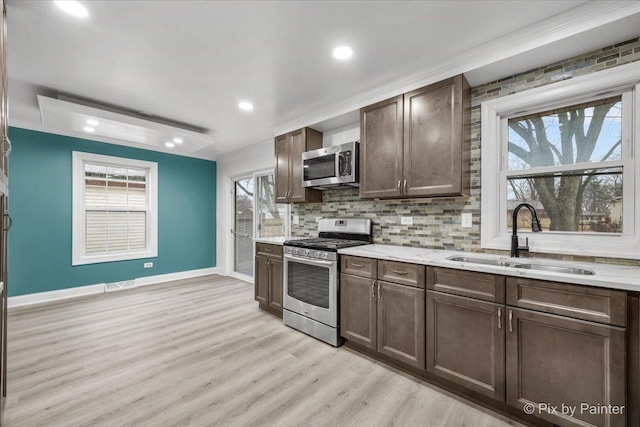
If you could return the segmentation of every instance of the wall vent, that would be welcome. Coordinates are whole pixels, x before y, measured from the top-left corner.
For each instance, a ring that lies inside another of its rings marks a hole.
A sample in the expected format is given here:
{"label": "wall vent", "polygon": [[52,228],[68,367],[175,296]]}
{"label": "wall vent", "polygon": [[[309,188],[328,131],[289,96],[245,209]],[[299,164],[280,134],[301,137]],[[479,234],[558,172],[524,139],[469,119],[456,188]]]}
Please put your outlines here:
{"label": "wall vent", "polygon": [[106,293],[116,291],[134,288],[136,287],[135,282],[134,280],[127,280],[125,281],[109,283],[105,284],[105,291]]}

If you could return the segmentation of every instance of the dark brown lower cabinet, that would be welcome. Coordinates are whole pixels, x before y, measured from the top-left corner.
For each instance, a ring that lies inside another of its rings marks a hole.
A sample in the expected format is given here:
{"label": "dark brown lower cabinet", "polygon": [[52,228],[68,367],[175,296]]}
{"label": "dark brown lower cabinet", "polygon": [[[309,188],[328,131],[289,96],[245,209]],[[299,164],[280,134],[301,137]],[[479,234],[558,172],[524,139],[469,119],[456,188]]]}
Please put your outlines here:
{"label": "dark brown lower cabinet", "polygon": [[283,262],[272,258],[255,256],[254,283],[254,299],[262,305],[273,309],[282,312],[283,296]]}
{"label": "dark brown lower cabinet", "polygon": [[340,291],[340,332],[342,337],[371,349],[376,350],[377,346],[376,325],[376,296],[375,291],[376,281],[374,280],[352,275],[341,274]]}
{"label": "dark brown lower cabinet", "polygon": [[269,306],[281,311],[283,308],[283,261],[274,260],[270,260],[268,267],[270,271],[269,294]]}
{"label": "dark brown lower cabinet", "polygon": [[254,280],[254,299],[262,304],[268,305],[269,301],[269,274],[268,265],[269,259],[262,257],[255,257]]}
{"label": "dark brown lower cabinet", "polygon": [[418,288],[381,281],[378,281],[377,332],[377,350],[381,353],[417,368],[425,369],[425,290]]}
{"label": "dark brown lower cabinet", "polygon": [[342,273],[340,287],[341,324],[340,331],[343,338],[366,347],[411,366],[424,369],[425,363],[425,330],[424,289],[365,278]]}
{"label": "dark brown lower cabinet", "polygon": [[426,370],[433,374],[499,401],[505,401],[505,348],[504,319],[505,307],[498,304],[427,290],[427,341]]}
{"label": "dark brown lower cabinet", "polygon": [[617,427],[626,425],[626,407],[621,415],[611,414],[612,405],[626,405],[626,373],[625,330],[622,328],[522,309],[507,308],[506,361],[507,404],[525,411],[533,411],[534,415],[563,427],[586,426],[598,426]]}

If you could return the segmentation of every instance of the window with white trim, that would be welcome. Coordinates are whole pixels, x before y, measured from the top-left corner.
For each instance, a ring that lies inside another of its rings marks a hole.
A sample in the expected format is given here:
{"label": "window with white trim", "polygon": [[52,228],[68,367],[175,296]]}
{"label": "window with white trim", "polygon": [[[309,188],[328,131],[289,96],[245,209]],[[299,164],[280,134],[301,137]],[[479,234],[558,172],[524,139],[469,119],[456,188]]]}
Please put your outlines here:
{"label": "window with white trim", "polygon": [[521,210],[518,219],[518,234],[528,238],[531,252],[540,252],[640,259],[640,196],[636,196],[640,171],[635,154],[638,150],[639,119],[638,80],[640,65],[636,63],[514,94],[482,103],[482,218],[481,247],[493,249],[508,249],[512,225],[512,211],[519,204],[525,202],[534,205],[542,225],[543,233],[531,233],[531,218],[527,210]]}
{"label": "window with white trim", "polygon": [[73,152],[73,265],[77,265],[153,257],[157,256],[157,163],[151,162],[79,152]]}

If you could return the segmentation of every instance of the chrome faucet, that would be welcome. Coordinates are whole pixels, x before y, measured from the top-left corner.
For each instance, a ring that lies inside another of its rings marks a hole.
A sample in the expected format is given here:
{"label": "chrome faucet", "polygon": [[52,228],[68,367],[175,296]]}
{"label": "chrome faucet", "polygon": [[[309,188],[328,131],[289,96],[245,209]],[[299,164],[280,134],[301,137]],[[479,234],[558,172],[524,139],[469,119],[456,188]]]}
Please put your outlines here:
{"label": "chrome faucet", "polygon": [[519,241],[517,233],[517,215],[521,208],[526,208],[530,211],[532,219],[532,232],[541,232],[542,230],[535,208],[531,205],[527,203],[522,203],[514,208],[512,216],[512,224],[511,253],[510,257],[519,257],[520,251],[529,252],[528,239],[526,237],[526,242],[524,246],[519,246]]}

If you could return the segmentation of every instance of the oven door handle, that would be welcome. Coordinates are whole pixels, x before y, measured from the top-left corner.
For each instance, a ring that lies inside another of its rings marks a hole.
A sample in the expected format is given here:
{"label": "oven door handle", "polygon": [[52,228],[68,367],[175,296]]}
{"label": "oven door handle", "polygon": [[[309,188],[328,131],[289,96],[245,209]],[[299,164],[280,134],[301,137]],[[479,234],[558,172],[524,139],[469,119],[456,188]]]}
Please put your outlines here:
{"label": "oven door handle", "polygon": [[337,262],[335,261],[327,261],[323,260],[300,257],[288,254],[284,254],[285,259],[296,261],[297,261],[308,264],[317,265],[324,265],[329,266],[333,265]]}

